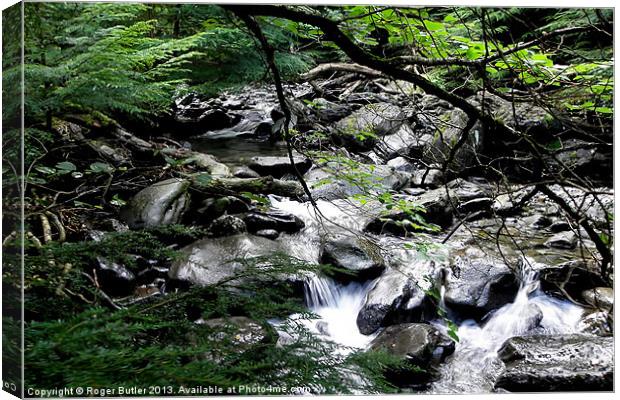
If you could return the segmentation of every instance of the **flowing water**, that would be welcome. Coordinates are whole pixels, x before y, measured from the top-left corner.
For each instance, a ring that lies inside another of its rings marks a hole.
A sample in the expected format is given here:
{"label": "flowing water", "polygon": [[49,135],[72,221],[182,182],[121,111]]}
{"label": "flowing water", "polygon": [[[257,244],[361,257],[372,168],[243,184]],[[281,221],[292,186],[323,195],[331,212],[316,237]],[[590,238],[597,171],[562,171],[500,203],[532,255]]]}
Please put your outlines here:
{"label": "flowing water", "polygon": [[[440,369],[442,378],[433,384],[430,392],[439,393],[478,393],[491,391],[495,380],[502,371],[503,364],[498,358],[498,351],[506,340],[512,337],[536,333],[558,334],[575,332],[583,309],[571,303],[553,298],[540,291],[537,274],[528,261],[522,263],[520,288],[513,302],[505,305],[491,314],[483,323],[479,324],[472,320],[467,320],[460,323],[457,333],[459,339],[454,353]],[[441,330],[446,330],[443,322],[439,321],[434,324]]]}
{"label": "flowing water", "polygon": [[[479,393],[492,391],[495,379],[502,372],[503,364],[498,358],[497,354],[503,343],[511,337],[536,333],[553,334],[575,332],[583,309],[571,303],[550,297],[540,290],[537,274],[532,262],[524,259],[520,273],[521,286],[513,302],[504,306],[489,315],[480,323],[473,320],[459,322],[457,334],[459,338],[454,354],[440,367],[441,378],[430,387],[430,393]],[[340,284],[328,278],[315,276],[309,279],[306,286],[306,302],[310,310],[320,318],[303,322],[309,330],[318,336],[342,345],[344,354],[353,348],[366,349],[379,332],[369,335],[362,335],[357,328],[356,317],[364,303],[366,295],[376,282]],[[319,213],[308,203],[280,199],[273,197],[271,203],[274,208],[296,215],[305,222],[306,228],[297,234],[281,238],[292,255],[310,262],[319,262],[321,242],[329,235],[343,235],[361,231],[369,217],[359,207],[345,201],[318,201]],[[421,280],[433,264],[420,259],[414,250],[403,248],[404,240],[395,238],[381,238],[380,243],[389,253],[389,258],[399,266],[418,271],[415,278]],[[432,323],[440,330],[446,331],[445,321],[438,320]],[[448,316],[459,318],[448,310]]]}

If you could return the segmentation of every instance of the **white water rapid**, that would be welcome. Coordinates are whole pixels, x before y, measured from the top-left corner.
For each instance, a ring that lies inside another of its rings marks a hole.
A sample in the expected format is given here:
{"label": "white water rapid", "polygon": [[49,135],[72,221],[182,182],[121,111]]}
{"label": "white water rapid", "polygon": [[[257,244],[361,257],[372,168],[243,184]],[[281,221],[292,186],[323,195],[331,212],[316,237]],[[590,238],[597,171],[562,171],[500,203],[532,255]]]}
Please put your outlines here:
{"label": "white water rapid", "polygon": [[[457,332],[459,339],[454,353],[440,369],[442,378],[433,384],[430,391],[434,393],[482,393],[491,391],[496,377],[502,372],[503,364],[498,358],[498,352],[505,341],[511,337],[530,334],[562,334],[575,332],[583,309],[571,303],[550,297],[540,290],[538,276],[528,260],[524,260],[520,274],[521,285],[514,301],[493,312],[480,324],[472,320],[466,320],[460,323]],[[433,324],[444,332],[446,328],[442,320]]]}
{"label": "white water rapid", "polygon": [[[540,290],[536,269],[531,261],[525,259],[520,274],[521,285],[514,301],[495,311],[479,323],[473,320],[459,322],[457,334],[459,338],[454,354],[440,367],[441,379],[431,385],[430,393],[487,393],[493,389],[493,383],[502,370],[503,364],[496,355],[505,341],[514,336],[532,334],[554,334],[575,332],[583,310],[576,305],[550,297]],[[369,335],[360,334],[356,319],[368,292],[377,282],[339,284],[328,277],[310,277],[306,286],[306,302],[309,308],[319,319],[301,319],[302,323],[317,336],[341,345],[343,355],[355,348],[366,349],[379,332]],[[330,235],[354,234],[361,231],[369,219],[368,213],[371,209],[362,210],[357,206],[344,200],[330,202],[318,200],[318,206],[323,218],[319,218],[310,203],[303,203],[271,197],[272,207],[300,217],[307,225],[300,233],[280,238],[291,255],[309,262],[319,262],[321,243]],[[422,278],[429,263],[417,261],[415,250],[405,250],[400,239],[385,237],[379,241],[389,253],[388,258],[398,260],[399,266],[420,270],[413,274]],[[439,329],[445,331],[447,326],[442,319],[432,322]],[[448,311],[450,318],[459,318]],[[299,316],[291,316],[294,321]],[[445,307],[442,298],[440,304]],[[444,287],[440,291],[443,296]]]}

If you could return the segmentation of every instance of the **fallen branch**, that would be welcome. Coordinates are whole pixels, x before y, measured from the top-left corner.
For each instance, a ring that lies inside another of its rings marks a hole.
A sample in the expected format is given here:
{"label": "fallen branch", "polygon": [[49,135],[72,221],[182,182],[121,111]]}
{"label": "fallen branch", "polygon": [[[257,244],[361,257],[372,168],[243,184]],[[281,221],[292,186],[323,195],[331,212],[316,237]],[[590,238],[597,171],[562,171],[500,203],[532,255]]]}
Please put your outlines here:
{"label": "fallen branch", "polygon": [[325,73],[338,72],[347,72],[364,75],[377,78],[384,78],[387,76],[381,72],[368,67],[363,66],[359,64],[343,63],[329,63],[325,64],[322,64],[314,68],[308,72],[300,76],[301,79],[308,80],[312,80]]}

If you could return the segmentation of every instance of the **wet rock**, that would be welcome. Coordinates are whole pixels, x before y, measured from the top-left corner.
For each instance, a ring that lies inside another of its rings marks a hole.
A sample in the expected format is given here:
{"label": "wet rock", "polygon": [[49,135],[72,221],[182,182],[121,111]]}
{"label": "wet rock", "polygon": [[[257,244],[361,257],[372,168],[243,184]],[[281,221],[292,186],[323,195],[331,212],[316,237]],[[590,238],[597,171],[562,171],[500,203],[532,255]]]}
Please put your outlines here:
{"label": "wet rock", "polygon": [[594,307],[599,309],[611,311],[613,307],[614,301],[614,293],[613,288],[607,287],[595,287],[595,288],[582,291],[582,297],[585,301],[587,303]]}
{"label": "wet rock", "polygon": [[417,170],[417,167],[408,161],[406,158],[402,157],[397,157],[392,159],[387,162],[387,165],[393,168],[397,171],[402,172],[412,173]]}
{"label": "wet rock", "polygon": [[[454,109],[440,116],[437,125],[437,133],[424,149],[422,156],[424,162],[444,165],[448,159],[452,145],[460,139],[467,125],[468,119],[467,115],[459,109]],[[473,166],[477,163],[476,155],[481,154],[484,149],[484,133],[479,123],[477,123],[470,129],[467,140],[455,154],[452,160],[452,169],[458,171]]]}
{"label": "wet rock", "polygon": [[552,248],[571,250],[575,248],[578,240],[577,236],[574,232],[570,231],[561,232],[554,235],[545,242],[545,246]]}
{"label": "wet rock", "polygon": [[329,101],[323,98],[317,98],[312,103],[312,107],[320,122],[331,124],[344,118],[352,113],[354,109],[350,104],[340,104]]}
{"label": "wet rock", "polygon": [[321,258],[322,264],[330,264],[338,268],[344,269],[351,273],[342,273],[335,271],[335,278],[341,281],[360,280],[364,281],[377,277],[385,269],[385,262],[382,257],[380,248],[369,240],[362,237],[357,238],[353,237],[346,237],[331,241],[325,244]]}
{"label": "wet rock", "polygon": [[343,176],[350,176],[352,170],[345,165],[330,162],[323,166],[310,170],[304,178],[309,187],[314,199],[333,200],[347,198],[354,195],[373,190],[374,185],[382,189],[393,190],[399,189],[406,185],[408,181],[408,177],[402,173],[387,165],[379,165],[359,164],[356,173],[368,174],[368,184],[369,188],[362,188],[353,182],[343,179]]}
{"label": "wet rock", "polygon": [[439,374],[434,368],[455,351],[455,343],[431,325],[414,323],[412,324],[403,324],[390,326],[384,329],[371,343],[370,350],[380,350],[399,358],[423,370],[389,370],[385,376],[399,387],[420,387],[437,378]]}
{"label": "wet rock", "polygon": [[498,260],[474,259],[457,257],[445,277],[445,295],[444,299],[447,306],[466,317],[479,319],[490,311],[497,309],[514,300],[519,288],[519,283],[513,272],[505,265]]}
{"label": "wet rock", "polygon": [[[610,224],[613,225],[612,219],[614,203],[614,195],[613,189],[607,188],[598,188],[589,192],[573,187],[565,187],[558,185],[552,185],[548,187],[558,195],[575,210],[579,210],[579,213],[587,217],[589,222],[600,229],[608,232]],[[553,203],[545,196],[540,194],[540,201],[548,203]]]}
{"label": "wet rock", "polygon": [[429,166],[429,168],[422,168],[415,171],[412,176],[411,181],[412,186],[419,186],[432,188],[436,188],[444,183],[444,176],[439,166]]}
{"label": "wet rock", "polygon": [[208,154],[196,152],[188,152],[189,156],[187,160],[190,161],[198,167],[205,170],[215,177],[226,177],[231,176],[230,170],[226,165],[221,163],[213,156]]}
{"label": "wet rock", "polygon": [[571,227],[569,223],[565,221],[558,220],[558,221],[553,222],[549,227],[550,231],[555,233],[567,231],[571,230]]}
{"label": "wet rock", "polygon": [[114,297],[126,296],[132,293],[136,285],[136,276],[129,269],[124,266],[101,257],[97,257],[97,280],[103,291],[107,294]]}
{"label": "wet rock", "polygon": [[[426,212],[419,212],[424,221],[428,224],[434,224],[441,228],[451,226],[453,217],[452,206],[449,197],[444,188],[437,188],[439,189],[430,190],[420,195],[403,197],[409,204],[425,207]],[[379,234],[384,233],[391,233],[397,235],[406,235],[410,232],[435,232],[428,226],[422,224],[412,216],[409,212],[398,209],[393,209],[386,212],[382,215],[372,220],[365,228],[365,230],[371,232]]]}
{"label": "wet rock", "polygon": [[613,169],[613,152],[610,146],[600,144],[577,139],[570,139],[562,141],[562,148],[555,153],[555,157],[558,161],[554,159],[548,161],[559,169],[569,168],[580,176],[589,177],[601,180],[607,183],[611,184],[610,173]]}
{"label": "wet rock", "polygon": [[605,282],[601,277],[599,269],[592,263],[581,260],[575,260],[552,266],[544,266],[539,269],[539,275],[541,282],[541,287],[544,291],[563,298],[567,294],[574,299],[580,299],[581,295],[584,291],[598,287],[605,287]]}
{"label": "wet rock", "polygon": [[247,226],[249,232],[256,232],[267,229],[279,232],[294,233],[299,231],[305,227],[305,225],[303,221],[294,215],[279,211],[273,210],[266,213],[260,212],[253,212],[246,214],[243,218]]}
{"label": "wet rock", "polygon": [[238,167],[233,170],[233,176],[237,177],[238,178],[259,178],[261,175],[257,172],[247,167]]}
{"label": "wet rock", "polygon": [[198,215],[198,223],[207,223],[225,214],[237,214],[246,212],[250,210],[249,206],[245,201],[233,196],[223,196],[225,197],[213,198],[208,198],[202,201],[201,206],[195,211]]}
{"label": "wet rock", "polygon": [[605,336],[609,336],[613,335],[613,315],[608,311],[594,311],[596,312],[585,313],[577,325],[578,332],[592,335]]}
{"label": "wet rock", "polygon": [[381,327],[396,323],[407,321],[421,321],[433,315],[432,307],[424,292],[414,282],[401,272],[390,268],[385,271],[368,293],[356,319],[357,325],[362,334],[371,334]]}
{"label": "wet rock", "polygon": [[514,337],[505,342],[499,352],[499,357],[506,365],[506,369],[500,376],[494,386],[515,392],[580,391],[613,391],[613,337],[600,337],[575,334],[570,335]]}
{"label": "wet rock", "polygon": [[[427,191],[420,195],[403,197],[409,204],[423,207],[425,212],[417,211],[426,223],[436,225],[435,229],[423,223],[406,210],[395,208],[387,212],[370,222],[365,229],[370,232],[377,233],[391,233],[397,235],[406,235],[410,232],[427,232],[436,233],[440,231],[437,227],[444,229],[452,225],[454,211],[476,211],[488,205],[489,200],[477,200],[487,195],[487,189],[480,185],[459,179],[447,183],[446,187]],[[462,205],[473,200],[479,201],[469,203],[464,209]]]}
{"label": "wet rock", "polygon": [[300,157],[294,157],[294,168],[288,157],[266,156],[264,157],[253,157],[249,165],[249,168],[255,171],[262,176],[272,176],[275,178],[280,178],[286,174],[295,174],[295,168],[303,175],[309,170],[312,164],[311,159]]}
{"label": "wet rock", "polygon": [[163,225],[175,224],[180,222],[182,217],[187,210],[189,205],[189,198],[188,189],[190,185],[189,181],[181,179],[172,178],[164,181],[159,182],[144,189],[137,193],[129,202],[127,207],[121,212],[121,216],[132,229],[148,228]]}
{"label": "wet rock", "polygon": [[432,140],[432,137],[428,136],[423,136],[421,139],[418,134],[412,130],[410,126],[404,124],[393,133],[384,136],[378,139],[374,151],[378,155],[385,161],[401,156],[409,156],[416,153],[420,153],[422,148],[427,145],[428,142]]}
{"label": "wet rock", "polygon": [[206,99],[195,93],[190,93],[175,100],[173,111],[174,121],[185,129],[180,131],[192,135],[211,130],[217,130],[233,126],[237,121],[235,117],[227,114],[225,110],[219,107],[217,99]]}
{"label": "wet rock", "polygon": [[377,103],[375,104],[369,104],[364,106],[350,115],[337,122],[334,130],[332,134],[332,139],[336,144],[344,146],[355,151],[367,151],[372,149],[377,141],[377,136],[381,136],[389,134],[400,126],[404,120],[404,116],[401,109],[397,106],[387,103]]}
{"label": "wet rock", "polygon": [[264,237],[271,240],[274,240],[278,238],[280,234],[279,232],[273,229],[264,229],[262,230],[258,230],[254,235]]}
{"label": "wet rock", "polygon": [[231,215],[224,215],[217,218],[210,224],[208,228],[208,232],[209,236],[214,237],[218,237],[229,236],[238,234],[246,232],[247,228],[245,222],[241,219],[235,216]]}
{"label": "wet rock", "polygon": [[552,223],[551,219],[544,215],[540,214],[536,214],[531,216],[526,217],[522,220],[525,225],[530,226],[536,229],[543,229],[550,226]]}
{"label": "wet rock", "polygon": [[516,206],[522,202],[523,200],[531,191],[524,187],[523,188],[515,187],[506,190],[506,193],[503,193],[496,196],[492,205],[492,211],[498,215],[503,216],[507,216],[513,213]]}
{"label": "wet rock", "polygon": [[264,238],[246,234],[216,238],[207,238],[191,244],[181,249],[181,257],[174,262],[169,273],[169,278],[204,286],[214,285],[223,280],[231,278],[243,271],[244,265],[236,260],[259,256],[266,256],[284,250],[278,242]]}

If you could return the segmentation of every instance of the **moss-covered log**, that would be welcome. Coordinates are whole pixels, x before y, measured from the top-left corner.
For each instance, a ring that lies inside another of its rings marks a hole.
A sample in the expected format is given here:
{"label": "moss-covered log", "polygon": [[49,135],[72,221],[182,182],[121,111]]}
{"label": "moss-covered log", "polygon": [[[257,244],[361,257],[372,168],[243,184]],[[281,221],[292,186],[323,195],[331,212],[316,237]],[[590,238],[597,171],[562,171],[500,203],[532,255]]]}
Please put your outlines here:
{"label": "moss-covered log", "polygon": [[304,194],[302,186],[298,182],[275,179],[271,177],[249,178],[214,178],[207,174],[198,174],[191,177],[191,188],[200,192],[212,195],[227,195],[244,193],[261,194],[271,194],[300,199]]}

